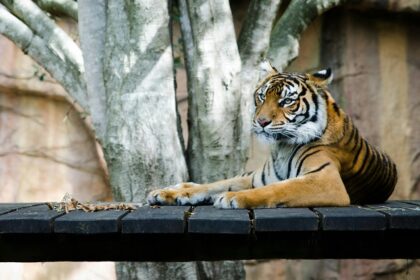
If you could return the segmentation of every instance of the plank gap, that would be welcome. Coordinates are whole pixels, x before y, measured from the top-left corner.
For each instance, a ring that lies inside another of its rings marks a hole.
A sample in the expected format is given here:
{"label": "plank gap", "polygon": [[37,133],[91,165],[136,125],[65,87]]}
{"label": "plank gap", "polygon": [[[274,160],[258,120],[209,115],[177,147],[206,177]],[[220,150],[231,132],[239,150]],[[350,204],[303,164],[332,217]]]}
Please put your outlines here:
{"label": "plank gap", "polygon": [[189,219],[193,213],[195,207],[194,206],[190,206],[188,210],[184,212],[184,234],[188,233],[188,227]]}
{"label": "plank gap", "polygon": [[253,236],[255,236],[255,214],[253,209],[249,209],[248,212],[249,217],[250,221],[250,234]]}
{"label": "plank gap", "polygon": [[313,212],[313,213],[317,215],[318,219],[318,230],[323,230],[323,225],[322,227],[324,219],[324,218],[322,214],[318,211],[314,208],[316,207],[309,207],[308,209]]}
{"label": "plank gap", "polygon": [[122,219],[130,213],[133,211],[126,211],[124,214],[117,218],[117,232],[120,233],[122,232]]}

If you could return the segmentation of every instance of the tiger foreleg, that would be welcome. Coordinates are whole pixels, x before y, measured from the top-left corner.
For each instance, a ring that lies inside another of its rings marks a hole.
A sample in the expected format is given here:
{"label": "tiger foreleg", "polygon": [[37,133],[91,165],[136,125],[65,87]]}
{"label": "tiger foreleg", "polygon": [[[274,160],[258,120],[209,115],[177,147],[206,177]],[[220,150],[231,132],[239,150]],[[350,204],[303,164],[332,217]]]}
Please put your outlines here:
{"label": "tiger foreleg", "polygon": [[252,176],[247,176],[245,177],[237,177],[207,184],[186,183],[182,183],[169,187],[152,191],[147,198],[149,205],[192,205],[213,203],[216,197],[220,196],[221,193],[233,191],[234,192],[251,188],[252,182]]}
{"label": "tiger foreleg", "polygon": [[228,192],[223,194],[215,200],[214,205],[219,208],[253,208],[262,207],[273,208],[279,205],[291,207],[331,206],[344,206],[349,205],[350,200],[340,176],[338,170],[331,166],[315,173],[312,173],[283,181],[270,184],[269,185],[253,189],[234,192]]}

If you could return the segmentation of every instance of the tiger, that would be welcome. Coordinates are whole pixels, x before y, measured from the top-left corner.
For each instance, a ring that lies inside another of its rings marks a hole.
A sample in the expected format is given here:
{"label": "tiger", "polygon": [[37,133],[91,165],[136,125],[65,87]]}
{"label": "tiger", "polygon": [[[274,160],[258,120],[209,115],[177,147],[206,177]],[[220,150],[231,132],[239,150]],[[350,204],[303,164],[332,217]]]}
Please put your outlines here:
{"label": "tiger", "polygon": [[351,204],[370,204],[381,203],[387,200],[394,190],[397,180],[397,169],[390,157],[370,144],[363,138],[351,119],[337,104],[327,88],[334,77],[330,68],[313,73],[290,73],[280,72],[269,63],[264,63],[265,74],[254,93],[255,109],[252,124],[252,128],[257,137],[268,141],[270,146],[270,155],[262,166],[257,170],[232,178],[211,183],[199,184],[191,182],[182,183],[169,187],[152,191],[147,198],[149,205],[196,205],[210,202],[217,208],[252,208],[347,206]]}

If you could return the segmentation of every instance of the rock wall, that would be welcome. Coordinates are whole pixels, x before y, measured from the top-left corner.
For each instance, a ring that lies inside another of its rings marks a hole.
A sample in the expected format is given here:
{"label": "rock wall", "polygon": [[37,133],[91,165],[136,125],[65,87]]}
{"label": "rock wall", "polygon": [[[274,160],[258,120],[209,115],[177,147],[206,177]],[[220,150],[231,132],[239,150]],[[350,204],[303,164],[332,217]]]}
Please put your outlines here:
{"label": "rock wall", "polygon": [[[351,115],[360,131],[369,141],[390,155],[397,164],[399,175],[399,180],[392,199],[419,199],[420,195],[420,50],[420,21],[418,14],[398,13],[387,10],[363,11],[357,10],[353,9],[335,9],[326,14],[311,25],[302,37],[299,57],[288,67],[287,71],[304,71],[331,67],[335,77],[331,86],[331,90],[334,96],[347,113]],[[246,262],[247,279],[379,279],[416,279],[420,277],[420,262],[411,260],[272,260]],[[250,166],[258,166],[263,157],[264,149],[254,144]]]}

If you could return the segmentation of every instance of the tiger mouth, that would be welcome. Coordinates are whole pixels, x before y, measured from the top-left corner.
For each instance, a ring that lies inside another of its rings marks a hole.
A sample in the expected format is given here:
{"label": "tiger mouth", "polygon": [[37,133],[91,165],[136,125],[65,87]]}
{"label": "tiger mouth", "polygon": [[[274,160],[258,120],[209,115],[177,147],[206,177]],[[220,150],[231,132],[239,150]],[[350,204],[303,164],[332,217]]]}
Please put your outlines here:
{"label": "tiger mouth", "polygon": [[264,130],[261,131],[255,133],[257,134],[257,135],[265,137],[269,139],[272,139],[277,141],[282,140],[291,139],[292,137],[291,135],[287,135],[283,133],[279,132],[271,132],[271,133]]}

